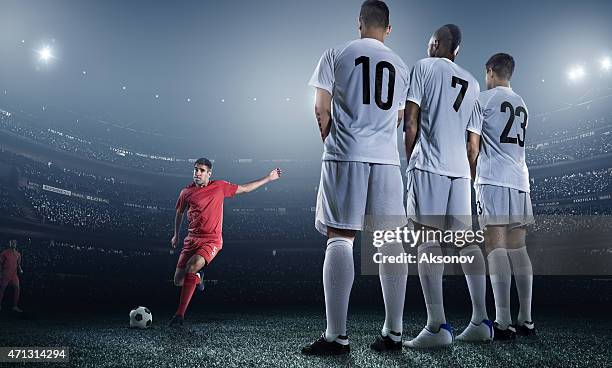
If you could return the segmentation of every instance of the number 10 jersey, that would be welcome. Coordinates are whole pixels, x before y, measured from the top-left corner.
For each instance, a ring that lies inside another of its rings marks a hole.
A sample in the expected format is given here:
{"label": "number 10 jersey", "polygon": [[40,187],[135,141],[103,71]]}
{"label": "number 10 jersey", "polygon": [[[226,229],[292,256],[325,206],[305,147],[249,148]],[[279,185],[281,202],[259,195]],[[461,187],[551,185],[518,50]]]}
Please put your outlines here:
{"label": "number 10 jersey", "polygon": [[483,111],[482,138],[481,148],[477,166],[476,184],[487,184],[511,188],[530,193],[528,169],[525,160],[525,135],[528,122],[528,113],[526,105],[521,97],[508,87],[499,86],[480,93],[479,101]]}
{"label": "number 10 jersey", "polygon": [[332,118],[330,132],[325,141],[323,160],[346,161],[353,161],[382,164],[400,165],[397,141],[397,125],[398,111],[404,109],[408,87],[408,70],[401,58],[381,42],[370,38],[363,38],[346,43],[340,47],[327,50],[321,58],[308,85],[326,90],[332,95]]}

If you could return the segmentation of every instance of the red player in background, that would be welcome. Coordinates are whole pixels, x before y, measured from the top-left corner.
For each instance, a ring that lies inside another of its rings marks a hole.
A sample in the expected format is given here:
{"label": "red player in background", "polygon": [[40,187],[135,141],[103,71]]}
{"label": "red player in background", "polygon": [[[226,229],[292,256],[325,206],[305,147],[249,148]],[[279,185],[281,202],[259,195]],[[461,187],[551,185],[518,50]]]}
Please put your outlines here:
{"label": "red player in background", "polygon": [[21,255],[17,250],[17,240],[9,240],[9,248],[4,250],[0,255],[0,308],[1,310],[3,297],[7,286],[11,285],[13,288],[13,306],[12,310],[19,313],[23,311],[18,306],[20,291],[20,286],[18,274],[22,274],[23,272],[21,265]]}
{"label": "red player in background", "polygon": [[273,170],[265,177],[243,185],[237,185],[221,180],[210,180],[212,173],[212,164],[207,158],[200,158],[194,163],[193,183],[183,189],[180,194],[176,206],[175,229],[171,242],[171,247],[175,248],[179,240],[179,232],[185,210],[187,210],[188,222],[188,235],[185,239],[177,264],[174,279],[175,285],[181,287],[179,305],[175,314],[168,325],[183,325],[184,315],[191,298],[197,285],[202,283],[202,275],[197,273],[205,266],[209,264],[222,248],[222,233],[223,203],[224,199],[238,194],[250,192],[269,182],[279,179],[282,171],[278,168]]}

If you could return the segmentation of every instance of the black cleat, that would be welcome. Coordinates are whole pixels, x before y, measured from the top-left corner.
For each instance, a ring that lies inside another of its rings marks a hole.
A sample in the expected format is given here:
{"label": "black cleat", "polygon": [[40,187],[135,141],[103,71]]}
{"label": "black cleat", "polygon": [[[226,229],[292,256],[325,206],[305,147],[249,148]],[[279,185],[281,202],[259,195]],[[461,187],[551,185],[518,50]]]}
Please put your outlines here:
{"label": "black cleat", "polygon": [[184,318],[177,315],[174,315],[168,323],[168,327],[173,328],[182,328],[184,323]]}
{"label": "black cleat", "polygon": [[[376,339],[370,346],[371,349],[378,352],[393,351],[402,351],[402,344],[401,340],[397,341],[392,340],[389,336],[384,336],[380,335]],[[401,336],[401,333],[390,332],[396,336]]]}
{"label": "black cleat", "polygon": [[516,336],[516,330],[514,326],[513,325],[509,325],[506,329],[501,329],[499,324],[495,321],[493,326],[494,332],[494,340],[499,341],[510,341],[515,340]]}
{"label": "black cleat", "polygon": [[[319,339],[308,345],[302,348],[301,352],[305,355],[328,356],[341,355],[350,353],[350,346],[341,344],[335,341],[329,342],[325,339],[325,333]],[[338,339],[348,339],[348,336],[339,336]]]}
{"label": "black cleat", "polygon": [[524,324],[518,324],[514,327],[516,327],[516,334],[520,336],[529,337],[534,337],[537,335],[534,323],[531,321],[527,322],[522,323]]}

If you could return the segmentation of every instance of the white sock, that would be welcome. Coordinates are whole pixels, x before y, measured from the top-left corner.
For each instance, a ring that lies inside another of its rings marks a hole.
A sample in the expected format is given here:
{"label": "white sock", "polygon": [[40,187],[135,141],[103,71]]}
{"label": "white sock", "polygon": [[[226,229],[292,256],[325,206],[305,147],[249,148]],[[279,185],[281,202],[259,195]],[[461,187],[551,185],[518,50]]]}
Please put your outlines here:
{"label": "white sock", "polygon": [[[385,307],[385,321],[381,332],[382,336],[387,336],[396,341],[401,341],[401,335],[403,327],[403,313],[405,297],[408,268],[407,263],[379,263],[379,274]],[[380,248],[380,253],[384,256],[400,256],[405,252],[402,243],[395,242],[386,244]]]}
{"label": "white sock", "polygon": [[443,298],[442,281],[444,268],[443,264],[420,262],[422,255],[427,254],[431,256],[442,256],[441,247],[437,241],[422,243],[418,248],[418,271],[421,284],[426,305],[427,313],[427,329],[433,332],[437,332],[441,324],[446,323],[443,304]]}
{"label": "white sock", "polygon": [[510,265],[506,249],[502,248],[497,248],[490,252],[487,258],[488,260],[491,283],[495,301],[496,316],[495,320],[503,330],[506,328],[512,323],[510,311],[510,300],[511,272]]}
{"label": "white sock", "polygon": [[512,265],[520,306],[517,321],[520,324],[532,321],[531,312],[532,291],[533,277],[533,271],[532,266],[526,247],[522,247],[517,249],[508,249],[507,252]]}
{"label": "white sock", "polygon": [[467,282],[472,304],[472,312],[471,321],[475,324],[480,324],[483,320],[488,318],[486,307],[486,267],[483,254],[480,248],[475,245],[471,245],[460,250],[460,255],[465,256],[473,256],[474,258],[472,263],[462,263],[461,265]]}
{"label": "white sock", "polygon": [[323,267],[323,280],[325,299],[327,327],[325,337],[327,341],[332,341],[336,340],[341,343],[349,340],[343,339],[336,339],[340,336],[346,336],[347,314],[350,294],[354,278],[353,243],[350,239],[341,237],[335,237],[328,240]]}

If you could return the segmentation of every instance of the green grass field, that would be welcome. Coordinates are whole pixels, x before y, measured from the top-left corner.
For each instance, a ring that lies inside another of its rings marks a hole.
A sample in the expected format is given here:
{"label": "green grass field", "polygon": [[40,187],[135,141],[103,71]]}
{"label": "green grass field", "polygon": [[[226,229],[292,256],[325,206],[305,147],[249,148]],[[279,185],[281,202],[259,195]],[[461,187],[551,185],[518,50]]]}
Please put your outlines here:
{"label": "green grass field", "polygon": [[[8,318],[5,314],[0,322],[0,346],[64,346],[70,348],[70,362],[60,366],[89,367],[350,367],[603,367],[612,367],[612,357],[610,353],[612,321],[595,319],[591,314],[585,320],[578,314],[540,312],[536,324],[540,335],[535,339],[520,339],[512,343],[470,344],[458,343],[447,349],[427,351],[414,351],[405,349],[400,353],[379,354],[369,349],[369,343],[377,336],[384,315],[370,310],[350,310],[349,333],[352,351],[350,356],[327,358],[308,357],[300,355],[300,347],[318,337],[324,329],[324,314],[315,308],[264,310],[260,308],[249,313],[218,310],[211,312],[191,312],[189,326],[181,331],[166,328],[164,324],[171,313],[154,312],[154,324],[150,330],[134,330],[128,328],[127,312],[103,315],[93,312],[82,318],[71,316],[49,319],[25,320]],[[425,315],[407,315],[404,322],[406,338],[417,335],[424,323]],[[449,321],[459,332],[467,322],[468,315],[450,314]]]}

